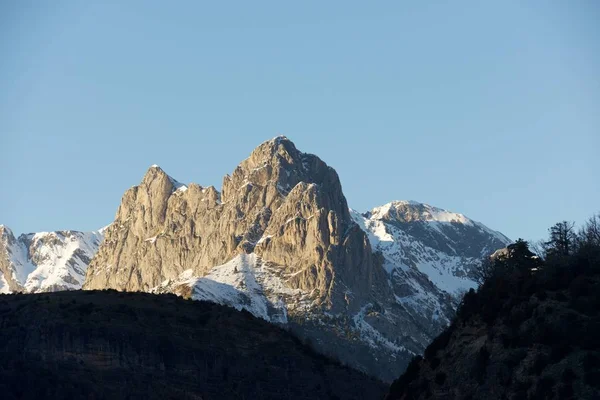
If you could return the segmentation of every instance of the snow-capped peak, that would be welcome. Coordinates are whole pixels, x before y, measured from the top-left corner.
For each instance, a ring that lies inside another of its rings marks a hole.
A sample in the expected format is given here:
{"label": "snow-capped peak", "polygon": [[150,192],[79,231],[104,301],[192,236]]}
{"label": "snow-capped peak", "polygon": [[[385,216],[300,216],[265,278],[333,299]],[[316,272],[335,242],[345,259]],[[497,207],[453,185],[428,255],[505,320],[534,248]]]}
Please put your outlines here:
{"label": "snow-capped peak", "polygon": [[466,217],[462,214],[453,212],[426,204],[410,200],[397,200],[375,208],[371,212],[371,217],[379,219],[395,219],[404,222],[421,221],[428,222],[459,223],[473,225],[473,221]]}
{"label": "snow-capped peak", "polygon": [[173,191],[177,191],[182,192],[186,191],[188,189],[187,185],[181,183],[165,172],[159,165],[155,164],[151,165],[148,171],[156,170],[158,171],[152,173],[155,173],[164,174],[169,180],[172,184],[174,188]]}
{"label": "snow-capped peak", "polygon": [[284,135],[278,135],[270,140],[270,142],[273,142],[274,144],[278,144],[282,142],[283,141],[289,141],[289,139]]}
{"label": "snow-capped peak", "polygon": [[510,243],[510,239],[478,222],[472,220],[462,214],[414,201],[393,201],[364,214],[359,214],[351,210],[351,214],[354,220],[368,235],[372,248],[381,251],[386,261],[384,265],[392,276],[398,271],[404,274],[413,269],[425,274],[438,288],[452,294],[457,294],[476,286],[475,280],[471,277],[473,269],[477,267],[481,258]]}

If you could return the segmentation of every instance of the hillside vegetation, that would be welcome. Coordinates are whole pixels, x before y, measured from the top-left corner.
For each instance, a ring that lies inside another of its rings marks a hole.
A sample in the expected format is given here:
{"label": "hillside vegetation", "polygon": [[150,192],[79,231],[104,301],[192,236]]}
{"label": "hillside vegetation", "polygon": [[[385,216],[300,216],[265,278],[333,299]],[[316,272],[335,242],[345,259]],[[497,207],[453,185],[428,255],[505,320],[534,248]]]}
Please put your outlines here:
{"label": "hillside vegetation", "polygon": [[212,303],[184,300],[173,295],[155,295],[140,293],[123,293],[112,291],[78,291],[41,294],[0,295],[0,398],[5,399],[165,399],[380,399],[386,392],[381,382],[339,364],[313,351],[289,333],[248,313]]}
{"label": "hillside vegetation", "polygon": [[481,273],[483,284],[477,291],[471,290],[464,298],[453,323],[431,343],[422,357],[414,358],[407,370],[390,388],[387,399],[569,399],[600,399],[600,218],[594,217],[589,220],[579,232],[575,232],[572,224],[563,222],[551,227],[549,240],[537,246],[538,256],[530,250],[527,242],[520,240],[483,263]]}

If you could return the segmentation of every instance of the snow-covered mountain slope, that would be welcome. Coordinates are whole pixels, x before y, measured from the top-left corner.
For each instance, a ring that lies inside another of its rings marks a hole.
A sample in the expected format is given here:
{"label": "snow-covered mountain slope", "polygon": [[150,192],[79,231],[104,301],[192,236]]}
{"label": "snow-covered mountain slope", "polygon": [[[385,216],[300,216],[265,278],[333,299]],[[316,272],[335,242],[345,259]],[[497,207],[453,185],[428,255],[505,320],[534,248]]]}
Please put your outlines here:
{"label": "snow-covered mountain slope", "polygon": [[288,278],[284,268],[264,261],[254,253],[250,254],[240,254],[225,264],[215,267],[206,275],[202,277],[194,277],[192,269],[184,271],[176,280],[167,280],[151,291],[157,293],[173,292],[193,299],[210,301],[229,306],[240,310],[244,309],[256,316],[271,322],[284,324],[288,322],[287,317],[288,310],[292,311],[303,307],[307,309],[310,305],[309,293],[299,289],[293,289],[287,286],[285,282]]}
{"label": "snow-covered mountain slope", "polygon": [[406,285],[406,274],[410,271],[423,273],[438,288],[456,297],[477,285],[473,276],[473,270],[483,257],[488,256],[498,249],[506,246],[512,241],[506,236],[460,214],[414,201],[394,201],[363,214],[351,210],[352,217],[368,235],[373,249],[381,252],[384,257],[384,267],[398,285]]}
{"label": "snow-covered mountain slope", "polygon": [[0,293],[23,292],[31,293],[81,289],[85,277],[85,273],[91,259],[95,254],[103,238],[105,228],[98,231],[88,232],[68,231],[46,232],[23,234],[16,238],[10,229],[0,224]]}

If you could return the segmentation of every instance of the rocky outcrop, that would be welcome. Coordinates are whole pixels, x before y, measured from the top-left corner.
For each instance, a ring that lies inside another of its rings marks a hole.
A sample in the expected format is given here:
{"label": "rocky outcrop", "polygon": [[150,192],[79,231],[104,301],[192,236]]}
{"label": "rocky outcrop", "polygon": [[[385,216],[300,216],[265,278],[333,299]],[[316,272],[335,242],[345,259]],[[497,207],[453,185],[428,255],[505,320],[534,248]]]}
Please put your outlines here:
{"label": "rocky outcrop", "polygon": [[4,225],[0,225],[0,293],[10,293],[23,290],[22,286],[28,273],[27,264],[23,265],[21,254],[24,251],[17,241],[10,229]]}
{"label": "rocky outcrop", "polygon": [[83,283],[87,267],[98,248],[103,237],[103,229],[92,232],[64,231],[23,234],[16,238],[10,229],[4,226],[0,226],[0,293],[23,292],[30,293],[80,289]]}
{"label": "rocky outcrop", "polygon": [[[261,145],[229,175],[224,178],[222,194],[212,187],[204,188],[196,184],[180,185],[157,166],[151,167],[139,186],[133,187],[125,193],[114,223],[106,232],[106,240],[91,264],[84,289],[113,288],[123,290],[150,290],[165,280],[177,278],[182,272],[191,269],[194,275],[203,276],[213,267],[224,263],[242,253],[254,253],[266,260],[284,267],[295,276],[287,282],[290,287],[315,292],[315,302],[334,309],[344,303],[345,290],[351,289],[356,293],[368,293],[376,274],[367,237],[352,221],[337,173],[317,157],[299,152],[291,141],[282,136]],[[349,304],[355,309],[359,308],[359,298]]]}

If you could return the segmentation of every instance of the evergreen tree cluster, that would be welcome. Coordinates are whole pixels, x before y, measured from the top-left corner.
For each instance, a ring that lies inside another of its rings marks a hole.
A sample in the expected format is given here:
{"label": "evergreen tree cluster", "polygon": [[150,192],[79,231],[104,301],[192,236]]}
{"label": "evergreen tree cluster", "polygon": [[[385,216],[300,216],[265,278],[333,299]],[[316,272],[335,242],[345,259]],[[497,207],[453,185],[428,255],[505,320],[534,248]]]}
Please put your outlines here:
{"label": "evergreen tree cluster", "polygon": [[471,317],[475,313],[479,313],[484,320],[494,319],[500,308],[507,308],[507,300],[542,293],[547,289],[555,290],[585,275],[600,273],[600,214],[590,217],[577,232],[574,223],[565,221],[559,222],[549,228],[549,239],[534,246],[535,254],[530,248],[530,243],[520,238],[504,250],[482,260],[478,275],[480,286],[477,291],[472,289],[465,295],[456,315],[459,320]]}

